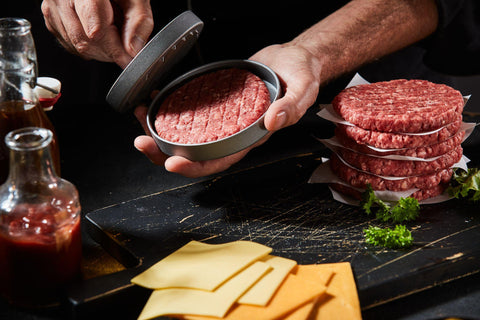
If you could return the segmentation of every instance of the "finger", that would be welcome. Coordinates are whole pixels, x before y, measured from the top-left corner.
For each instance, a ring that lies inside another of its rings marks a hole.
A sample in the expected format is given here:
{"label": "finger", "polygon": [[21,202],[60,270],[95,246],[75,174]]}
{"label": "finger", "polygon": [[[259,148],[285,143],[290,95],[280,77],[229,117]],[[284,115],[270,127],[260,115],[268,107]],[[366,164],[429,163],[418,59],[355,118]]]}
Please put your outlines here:
{"label": "finger", "polygon": [[148,108],[145,106],[142,105],[135,108],[134,113],[135,116],[141,125],[143,129],[147,135],[150,135],[150,132],[148,127],[146,118],[147,116]]}
{"label": "finger", "polygon": [[234,154],[222,158],[204,161],[195,162],[179,156],[174,156],[167,158],[164,165],[167,171],[177,173],[187,177],[194,178],[201,177],[224,171],[231,167],[234,164],[242,159],[252,149],[259,146],[269,139],[272,133],[268,133],[267,135],[253,145]]}
{"label": "finger", "polygon": [[104,38],[98,41],[99,47],[101,50],[107,57],[106,61],[113,61],[123,69],[129,64],[132,58],[125,50],[122,43],[117,27],[112,25],[108,27]]}
{"label": "finger", "polygon": [[158,147],[153,139],[149,136],[138,136],[134,141],[135,148],[147,156],[148,159],[153,163],[157,165],[163,166],[167,157]]}
{"label": "finger", "polygon": [[61,34],[66,34],[65,30],[62,31],[64,32],[58,31],[57,32],[58,28],[54,27],[49,21],[45,19],[45,24],[47,28],[54,36],[59,43],[69,52],[73,54],[78,54],[72,45],[68,42],[64,40],[65,37]]}
{"label": "finger", "polygon": [[154,22],[150,2],[147,0],[133,0],[129,1],[121,0],[116,1],[121,8],[124,14],[124,23],[121,32],[125,50],[133,58],[144,46],[149,38],[154,26]]}
{"label": "finger", "polygon": [[290,116],[290,110],[291,106],[294,102],[289,96],[285,96],[280,99],[272,103],[265,114],[264,121],[265,128],[270,131],[276,131],[289,125],[290,122],[292,122]]}
{"label": "finger", "polygon": [[[124,49],[121,41],[121,37],[118,29],[114,23],[114,11],[110,1],[102,0],[96,0],[88,2],[81,2],[75,8],[79,18],[81,25],[72,30],[70,37],[79,36],[72,40],[78,52],[83,56],[101,61],[114,62],[123,68],[130,62],[131,58]],[[82,37],[82,33],[78,31],[78,27],[82,27],[85,37]]]}
{"label": "finger", "polygon": [[293,83],[287,87],[284,96],[270,105],[265,115],[264,122],[266,128],[270,131],[275,131],[294,124],[304,115],[306,111],[315,101],[319,90],[317,85],[309,81],[303,81],[298,80],[289,82]]}
{"label": "finger", "polygon": [[[41,7],[42,13],[44,17],[44,21],[47,28],[57,39],[63,47],[73,54],[78,54],[78,53],[72,44],[70,40],[61,18],[65,11],[72,10],[71,8],[67,7],[62,7],[60,12],[60,6],[53,4],[49,1],[43,1]],[[74,19],[78,20],[78,17],[72,17],[72,24]]]}
{"label": "finger", "polygon": [[[147,124],[147,121],[148,107],[144,105],[139,105],[139,106],[135,108],[134,113],[135,116],[141,125],[147,135],[150,135],[150,131]],[[150,96],[152,100],[157,94],[158,94],[159,90],[153,90]]]}
{"label": "finger", "polygon": [[174,156],[167,158],[164,164],[166,170],[172,172],[180,174],[186,177],[193,178],[201,177],[210,175],[214,173],[220,172],[225,170],[241,159],[247,154],[249,150],[244,150],[237,153],[223,158],[205,161],[201,161],[195,162],[179,156]]}
{"label": "finger", "polygon": [[159,90],[153,90],[150,95],[150,98],[153,99],[157,96],[156,95],[161,91]]}

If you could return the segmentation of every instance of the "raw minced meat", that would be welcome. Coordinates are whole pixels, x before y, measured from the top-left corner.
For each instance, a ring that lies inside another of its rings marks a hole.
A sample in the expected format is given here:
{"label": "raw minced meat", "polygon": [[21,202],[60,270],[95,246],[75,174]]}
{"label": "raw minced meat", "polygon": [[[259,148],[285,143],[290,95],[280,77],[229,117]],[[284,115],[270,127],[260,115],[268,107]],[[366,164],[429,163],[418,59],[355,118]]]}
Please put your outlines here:
{"label": "raw minced meat", "polygon": [[358,170],[346,164],[334,153],[333,153],[330,160],[331,168],[334,173],[342,180],[354,187],[365,189],[369,183],[374,190],[402,191],[416,188],[421,189],[428,189],[442,183],[446,183],[450,181],[453,171],[451,168],[443,169],[430,174],[405,177],[401,179],[389,179]]}
{"label": "raw minced meat", "polygon": [[270,104],[270,94],[264,82],[257,76],[246,70],[234,68],[228,68],[205,74],[191,80],[173,92],[164,100],[159,108],[155,121],[155,128],[159,136],[165,140],[176,143],[185,144],[195,144],[215,141],[232,135],[248,127],[260,118],[265,112]]}
{"label": "raw minced meat", "polygon": [[379,148],[388,149],[415,148],[438,143],[447,140],[458,132],[462,123],[462,115],[457,115],[455,121],[447,125],[432,133],[420,135],[390,133],[364,129],[356,126],[345,125],[341,124],[337,125],[336,130],[340,131],[340,135],[343,134],[361,144],[365,144]]}
{"label": "raw minced meat", "polygon": [[[332,171],[349,186],[336,184],[331,186],[340,192],[359,197],[358,191],[354,188],[365,189],[369,183],[374,190],[403,191],[413,189],[420,189],[411,195],[419,200],[436,196],[442,193],[452,176],[452,166],[461,160],[463,153],[461,145],[466,132],[461,130],[464,101],[460,92],[443,84],[436,84],[423,80],[407,80],[402,79],[349,87],[335,97],[332,103],[334,110],[352,125],[337,124],[334,135],[344,148],[335,149],[338,154],[333,153],[330,162]],[[379,156],[400,155],[435,160],[425,161],[409,159],[387,159]],[[378,151],[372,148],[385,149]]]}
{"label": "raw minced meat", "polygon": [[[430,188],[422,189],[413,192],[409,197],[413,197],[419,201],[438,196],[442,194],[449,185],[445,183],[441,183],[437,185]],[[341,193],[349,196],[353,198],[358,200],[362,200],[362,192],[365,190],[360,189],[361,191],[358,190],[346,185],[337,183],[331,183],[330,186],[333,189]]]}
{"label": "raw minced meat", "polygon": [[340,116],[351,123],[363,129],[394,133],[414,133],[431,131],[444,126],[456,120],[458,115],[462,113],[464,104],[463,97],[460,92],[446,85],[433,83],[425,80],[411,80],[399,79],[394,80],[361,85],[346,88],[335,97],[332,103],[333,107]]}
{"label": "raw minced meat", "polygon": [[463,148],[459,145],[457,147],[432,161],[396,160],[383,158],[360,153],[343,148],[339,148],[338,152],[341,158],[350,165],[360,170],[368,172],[376,175],[402,177],[422,175],[433,173],[450,167],[459,162],[463,154]]}
{"label": "raw minced meat", "polygon": [[340,130],[336,130],[335,133],[338,140],[344,147],[349,148],[362,153],[380,156],[395,155],[414,157],[428,159],[442,155],[452,150],[461,144],[466,134],[464,130],[460,130],[448,139],[434,144],[424,145],[414,148],[389,149],[377,151],[365,144],[360,144],[347,136]]}

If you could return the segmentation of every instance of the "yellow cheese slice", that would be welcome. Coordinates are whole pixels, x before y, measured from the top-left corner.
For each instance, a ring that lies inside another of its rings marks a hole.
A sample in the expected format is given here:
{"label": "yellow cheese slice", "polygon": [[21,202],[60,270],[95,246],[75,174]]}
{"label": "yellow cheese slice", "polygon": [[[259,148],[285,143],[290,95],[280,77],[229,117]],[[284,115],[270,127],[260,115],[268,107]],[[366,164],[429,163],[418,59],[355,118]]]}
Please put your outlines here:
{"label": "yellow cheese slice", "polygon": [[314,303],[316,302],[312,301],[300,307],[283,317],[282,320],[307,320],[312,313],[316,304]]}
{"label": "yellow cheese slice", "polygon": [[258,261],[256,262],[222,285],[216,291],[208,291],[195,289],[179,288],[171,288],[154,290],[147,302],[138,319],[143,320],[155,318],[164,315],[187,314],[193,314],[218,317],[223,317],[239,297],[272,268],[269,265],[263,262]]}
{"label": "yellow cheese slice", "polygon": [[360,303],[359,302],[356,284],[350,263],[343,262],[341,263],[325,264],[324,267],[328,269],[329,268],[334,270],[335,274],[332,279],[328,284],[327,295],[322,296],[317,303],[316,310],[316,317],[312,319],[322,320],[326,319],[351,320],[362,320]]}
{"label": "yellow cheese slice", "polygon": [[[317,277],[318,281],[325,283],[327,286],[327,294],[323,295],[317,299],[314,309],[309,319],[326,320],[334,319],[345,320],[350,319],[352,320],[361,319],[361,311],[355,281],[350,263],[345,262],[339,263],[319,264],[305,265],[295,270],[297,275],[302,275],[306,277]],[[328,274],[333,275],[331,278]]]}
{"label": "yellow cheese slice", "polygon": [[191,288],[207,290],[214,290],[224,282],[255,261],[268,255],[272,250],[271,248],[254,242],[246,241],[237,241],[221,244],[208,244],[196,241],[192,241],[155,264],[151,267],[131,280],[132,283],[148,288],[153,289],[170,288],[174,287],[181,288]]}
{"label": "yellow cheese slice", "polygon": [[292,269],[296,266],[297,262],[293,260],[281,257],[273,256],[269,255],[261,260],[265,262],[274,269],[261,279],[238,300],[238,303],[262,306],[266,306],[276,291]]}
{"label": "yellow cheese slice", "polygon": [[[263,319],[261,320],[278,319],[285,316],[293,311],[318,297],[326,292],[326,287],[317,281],[310,279],[303,274],[295,275],[290,273],[275,294],[267,306],[263,307],[241,304],[236,304],[226,315],[223,319],[230,320]],[[185,315],[183,319],[196,320],[211,320],[211,318],[191,315]],[[299,269],[303,266],[299,265]]]}
{"label": "yellow cheese slice", "polygon": [[[325,267],[325,265],[313,264],[311,265],[304,265],[295,267],[293,273],[320,283],[326,286],[330,282],[334,275],[335,267]],[[300,307],[290,313],[283,318],[283,320],[307,320],[305,319],[313,320],[316,315],[316,308],[319,304],[318,300],[325,301],[330,297],[328,294],[322,294],[315,299]],[[327,291],[328,293],[328,286]]]}
{"label": "yellow cheese slice", "polygon": [[301,276],[304,278],[312,279],[312,281],[317,281],[323,285],[328,286],[334,275],[336,270],[335,264],[311,264],[307,265],[297,265],[292,272],[297,275]]}

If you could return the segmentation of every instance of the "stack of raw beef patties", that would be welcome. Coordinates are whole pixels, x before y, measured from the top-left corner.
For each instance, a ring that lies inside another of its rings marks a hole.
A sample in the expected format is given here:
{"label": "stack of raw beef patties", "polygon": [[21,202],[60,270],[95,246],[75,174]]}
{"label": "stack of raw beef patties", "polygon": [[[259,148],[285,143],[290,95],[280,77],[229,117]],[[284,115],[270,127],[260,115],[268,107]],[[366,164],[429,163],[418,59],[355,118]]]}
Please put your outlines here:
{"label": "stack of raw beef patties", "polygon": [[461,160],[463,153],[461,145],[466,131],[461,130],[464,99],[460,92],[448,86],[423,80],[406,80],[402,79],[355,86],[346,89],[339,93],[332,102],[333,108],[342,118],[352,125],[336,124],[335,135],[342,146],[333,153],[330,162],[332,171],[345,183],[330,185],[336,190],[358,198],[369,183],[375,191],[413,191],[409,196],[422,200],[442,194],[452,177],[452,166]]}

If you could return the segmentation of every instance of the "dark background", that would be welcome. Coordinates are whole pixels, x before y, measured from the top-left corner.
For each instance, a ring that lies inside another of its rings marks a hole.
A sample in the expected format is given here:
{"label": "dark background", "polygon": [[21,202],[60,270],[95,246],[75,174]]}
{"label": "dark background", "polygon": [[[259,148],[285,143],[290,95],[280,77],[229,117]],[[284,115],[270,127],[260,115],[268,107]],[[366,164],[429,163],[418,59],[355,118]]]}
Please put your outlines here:
{"label": "dark background", "polygon": [[[80,194],[83,215],[102,208],[198,181],[171,174],[153,165],[133,147],[133,139],[143,131],[130,111],[121,115],[105,103],[105,97],[110,87],[121,72],[120,68],[113,64],[84,60],[65,51],[45,27],[38,0],[0,1],[0,15],[23,17],[31,21],[37,49],[40,76],[52,76],[62,81],[62,96],[52,112],[48,113],[59,135],[62,158],[62,176],[76,185]],[[174,72],[180,73],[199,64],[228,58],[247,58],[265,45],[288,40],[318,19],[315,11],[307,8],[314,6],[311,1],[295,1],[295,6],[289,1],[265,2],[284,7],[290,18],[279,24],[271,25],[263,22],[263,16],[257,16],[250,6],[238,6],[248,18],[237,20],[228,20],[230,2],[223,1],[223,7],[215,7],[218,16],[206,6],[193,11],[206,23],[198,45]],[[386,318],[396,319],[416,313],[423,319],[437,309],[435,304],[443,301],[445,310],[449,310],[449,304],[459,304],[451,298],[458,295],[460,303],[473,305],[478,301],[479,293],[479,275],[444,286],[441,290],[428,291],[417,296],[418,306],[402,299],[394,304],[394,310],[404,310],[395,316],[385,315]],[[307,129],[315,132],[315,126],[322,126],[314,114],[315,108],[297,126],[274,135],[274,141],[262,147],[264,152],[253,152],[243,161],[231,169],[240,170],[255,162],[256,157],[268,153],[269,148],[282,146],[286,149],[307,148],[310,144],[314,152],[320,145],[313,139],[291,141],[289,134]],[[113,272],[123,268],[84,233],[85,277]],[[480,112],[480,98],[476,97],[480,87],[479,76],[453,77],[432,72],[432,79],[448,83],[466,94],[472,94],[472,98],[466,107],[466,111]],[[165,24],[187,8],[187,1],[154,1],[159,5],[155,10],[155,31],[160,30]],[[42,315],[12,309],[5,312],[0,300],[0,319],[43,319]],[[345,85],[351,75],[347,75],[322,91],[319,102],[328,103],[333,95]],[[244,38],[243,32],[255,30],[261,26],[255,37]],[[46,314],[44,319],[51,319],[50,314]],[[378,318],[373,311],[371,319]],[[412,48],[420,53],[422,48]],[[416,77],[423,77],[419,70]],[[388,57],[379,63],[388,62]],[[384,312],[390,312],[391,305]],[[247,1],[250,5],[256,1]],[[370,81],[378,80],[366,77]],[[257,1],[260,6],[264,2]]]}
{"label": "dark background", "polygon": [[[207,1],[205,6],[195,1],[172,1],[160,4],[152,2],[155,22],[154,33],[158,31],[181,12],[191,8],[206,24],[196,47],[173,72],[177,75],[200,64],[225,59],[245,59],[266,45],[288,41],[321,18],[315,11],[317,5],[307,1],[296,1],[294,6],[290,1],[279,2],[267,1],[244,1],[245,5],[235,5],[221,1]],[[49,76],[57,78],[63,83],[62,96],[57,105],[57,109],[68,108],[73,116],[77,111],[90,112],[90,105],[103,104],[108,90],[122,70],[117,66],[111,63],[84,60],[65,51],[46,28],[40,8],[41,0],[17,0],[13,2],[5,1],[0,4],[0,17],[13,16],[27,18],[32,24],[32,31],[36,44],[40,76]],[[404,66],[409,64],[405,62],[399,71],[392,66],[391,59],[388,57],[364,68],[359,72],[371,82],[386,79],[387,77],[396,78],[404,76],[407,71],[413,77],[447,83],[459,90],[465,95],[472,94],[472,98],[465,110],[480,112],[480,98],[475,97],[475,93],[480,87],[480,76],[475,75],[456,77],[421,68],[414,65],[419,71],[410,70]],[[351,76],[350,74],[341,78],[335,83],[322,89],[318,102],[327,103],[343,87]],[[274,13],[285,12],[285,16],[266,16],[267,8],[255,11],[250,8],[255,2],[257,6],[269,7],[275,2],[277,7]],[[322,4],[322,9],[327,11],[341,5],[344,1],[332,1],[333,5]],[[422,56],[423,52],[418,46],[410,49]],[[380,69],[384,70],[381,76],[374,75],[371,70],[378,74]],[[272,25],[271,21],[277,22]],[[235,10],[235,15],[231,14]]]}

